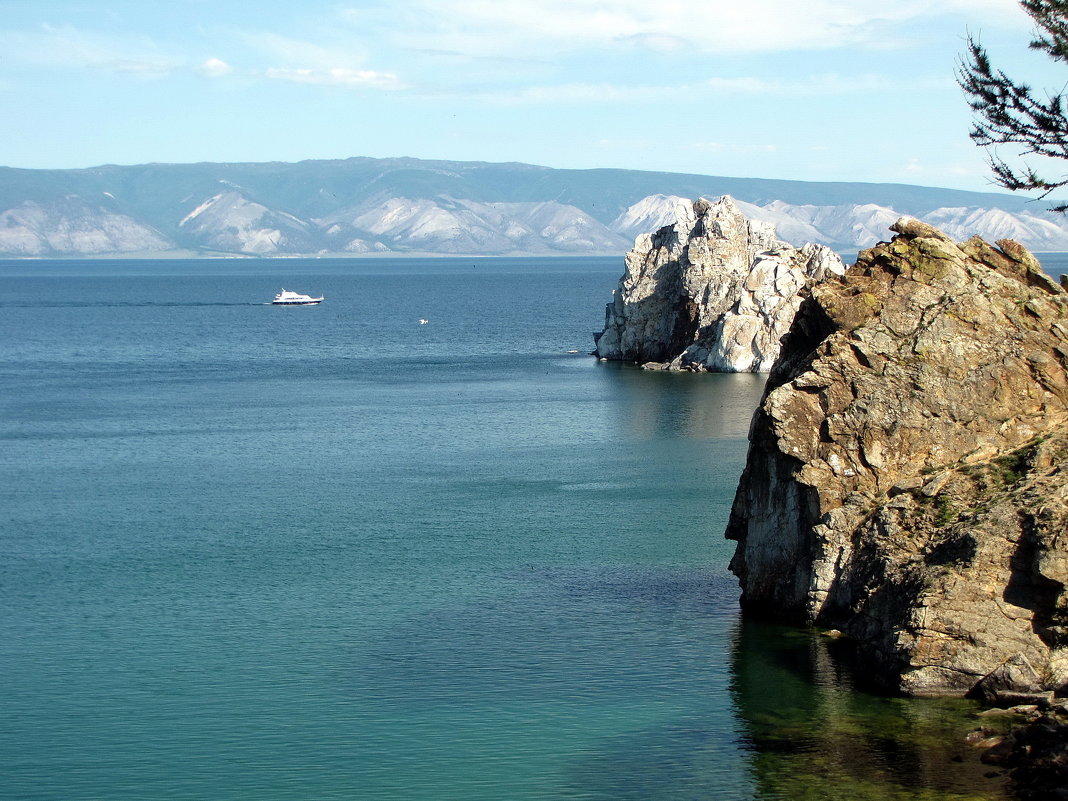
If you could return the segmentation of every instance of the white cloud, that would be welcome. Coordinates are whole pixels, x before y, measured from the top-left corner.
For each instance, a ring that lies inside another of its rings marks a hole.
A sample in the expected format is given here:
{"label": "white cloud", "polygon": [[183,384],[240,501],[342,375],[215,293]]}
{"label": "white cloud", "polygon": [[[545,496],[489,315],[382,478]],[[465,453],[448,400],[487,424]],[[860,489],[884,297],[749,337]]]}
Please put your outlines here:
{"label": "white cloud", "polygon": [[833,74],[824,74],[784,81],[748,76],[710,78],[689,83],[629,85],[605,83],[573,83],[468,91],[461,94],[451,90],[433,93],[439,99],[455,96],[490,104],[509,106],[527,105],[624,104],[680,102],[692,101],[696,98],[728,94],[746,96],[837,96],[855,94],[890,94],[901,91],[914,92],[920,87],[944,88],[955,86],[952,77],[910,81],[906,86],[886,76],[872,74],[847,77]]}
{"label": "white cloud", "polygon": [[690,145],[690,148],[697,151],[717,153],[769,153],[778,151],[779,147],[774,144],[765,144],[749,143],[745,144],[710,142],[695,142]]}
{"label": "white cloud", "polygon": [[286,36],[269,31],[248,31],[237,34],[244,43],[264,54],[270,62],[284,64],[287,68],[321,70],[328,70],[334,68],[360,69],[366,66],[367,54],[351,37],[342,37],[342,41],[327,41],[332,38],[328,33],[323,35],[324,41],[320,42]]}
{"label": "white cloud", "polygon": [[645,101],[663,101],[671,97],[683,95],[687,88],[682,86],[628,86],[598,83],[594,84],[575,83],[543,86],[533,86],[510,90],[505,89],[462,94],[463,96],[484,102],[506,105],[627,103]]}
{"label": "white cloud", "polygon": [[133,59],[114,59],[89,63],[86,66],[107,71],[132,75],[144,78],[161,78],[170,75],[175,69],[174,65],[164,62]]}
{"label": "white cloud", "polygon": [[366,68],[367,57],[363,48],[345,37],[339,38],[332,34],[323,34],[323,41],[315,41],[278,34],[270,31],[250,31],[239,34],[241,39],[277,65],[254,72],[253,76],[263,77],[270,80],[309,85],[372,88],[394,90],[405,88],[405,83],[394,73]]}
{"label": "white cloud", "polygon": [[600,148],[627,150],[644,150],[658,146],[662,143],[656,140],[647,138],[603,138],[596,141],[596,146]]}
{"label": "white cloud", "polygon": [[296,68],[269,68],[262,74],[270,79],[302,84],[379,88],[384,89],[401,89],[403,85],[396,75],[368,70],[356,70],[348,68],[335,67],[326,69]]}
{"label": "white cloud", "polygon": [[663,52],[677,52],[686,50],[690,45],[689,39],[666,33],[639,33],[619,37],[616,41],[620,43],[632,46],[638,49],[642,49]]}
{"label": "white cloud", "polygon": [[391,4],[342,12],[356,30],[385,30],[407,46],[453,50],[470,55],[537,53],[547,48],[554,51],[636,46],[664,50],[687,50],[723,53],[750,53],[844,48],[876,44],[882,47],[909,43],[903,26],[950,16],[966,21],[1030,28],[1029,20],[1013,0],[897,0],[891,4],[883,0],[750,0],[663,0],[657,3],[639,0],[510,0],[412,0],[401,8]]}
{"label": "white cloud", "polygon": [[233,68],[230,64],[218,58],[213,57],[206,60],[200,65],[199,70],[201,74],[210,77],[221,77],[229,74],[233,72]]}
{"label": "white cloud", "polygon": [[960,184],[963,179],[974,179],[979,176],[987,180],[990,186],[979,191],[990,191],[996,189],[993,180],[988,177],[989,171],[978,150],[968,153],[967,158],[958,160],[946,159],[933,163],[927,159],[916,156],[909,158],[902,163],[890,164],[885,165],[879,180],[898,181],[908,183],[917,183],[934,186]]}
{"label": "white cloud", "polygon": [[6,62],[48,67],[98,67],[129,72],[159,71],[166,65],[173,64],[173,59],[167,57],[159,46],[150,39],[143,37],[122,38],[80,29],[69,25],[55,26],[46,24],[31,30],[0,30],[0,49]]}
{"label": "white cloud", "polygon": [[120,37],[66,26],[43,25],[35,29],[23,31],[0,30],[0,51],[9,63],[19,63],[36,67],[85,68],[150,79],[163,78],[178,72],[194,72],[213,79],[237,73],[247,79],[267,79],[294,83],[390,89],[404,88],[398,76],[390,72],[366,69],[363,65],[364,57],[359,48],[340,44],[323,44],[263,31],[234,34],[278,66],[238,71],[224,59],[215,56],[198,60],[143,36]]}
{"label": "white cloud", "polygon": [[883,75],[869,74],[846,76],[835,74],[821,74],[790,80],[770,80],[749,76],[725,78],[715,77],[705,80],[701,86],[718,93],[735,93],[749,95],[828,96],[864,93],[871,94],[887,94],[903,90],[915,92],[918,88],[948,88],[956,85],[952,76],[938,76],[928,79],[912,80],[905,86],[899,81]]}

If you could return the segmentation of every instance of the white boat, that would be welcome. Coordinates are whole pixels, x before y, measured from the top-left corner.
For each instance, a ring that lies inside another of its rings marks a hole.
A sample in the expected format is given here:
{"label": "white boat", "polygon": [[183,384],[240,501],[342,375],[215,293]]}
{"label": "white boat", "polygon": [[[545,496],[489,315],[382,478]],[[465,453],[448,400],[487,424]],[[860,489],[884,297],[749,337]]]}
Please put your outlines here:
{"label": "white boat", "polygon": [[325,297],[314,298],[307,295],[283,289],[274,298],[272,305],[313,305],[321,303]]}

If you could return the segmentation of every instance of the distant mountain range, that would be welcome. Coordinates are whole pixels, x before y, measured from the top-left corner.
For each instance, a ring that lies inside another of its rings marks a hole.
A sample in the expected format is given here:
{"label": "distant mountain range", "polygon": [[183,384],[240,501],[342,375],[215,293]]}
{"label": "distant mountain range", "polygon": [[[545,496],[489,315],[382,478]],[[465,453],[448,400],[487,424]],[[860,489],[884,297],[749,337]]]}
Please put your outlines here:
{"label": "distant mountain range", "polygon": [[272,163],[106,166],[81,170],[33,170],[0,168],[0,257],[59,258],[93,256],[235,255],[250,256],[396,254],[484,255],[615,254],[629,249],[635,235],[671,222],[680,199],[732,195],[747,216],[775,223],[780,237],[796,245],[813,240],[847,252],[889,237],[887,225],[906,214],[931,222],[960,240],[977,233],[987,239],[1014,238],[1032,249],[1068,251],[1068,219],[1043,210],[1046,204],[1015,196],[894,184],[826,183],[733,178],[630,170],[561,170],[522,164],[354,158],[345,160]]}

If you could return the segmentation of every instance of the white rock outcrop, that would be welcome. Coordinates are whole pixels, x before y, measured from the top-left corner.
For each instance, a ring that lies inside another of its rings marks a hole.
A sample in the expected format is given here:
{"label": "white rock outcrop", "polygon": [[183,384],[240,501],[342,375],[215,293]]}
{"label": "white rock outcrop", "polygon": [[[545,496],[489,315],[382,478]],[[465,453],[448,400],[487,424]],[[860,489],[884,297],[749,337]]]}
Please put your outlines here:
{"label": "white rock outcrop", "polygon": [[705,199],[677,204],[674,224],[650,234],[639,235],[625,259],[626,270],[606,311],[605,329],[597,337],[596,355],[604,359],[630,361],[652,368],[725,372],[767,372],[778,355],[781,337],[786,333],[801,302],[801,289],[846,270],[839,256],[824,245],[808,244],[799,249],[777,239],[773,225],[746,219],[728,195],[713,203]]}

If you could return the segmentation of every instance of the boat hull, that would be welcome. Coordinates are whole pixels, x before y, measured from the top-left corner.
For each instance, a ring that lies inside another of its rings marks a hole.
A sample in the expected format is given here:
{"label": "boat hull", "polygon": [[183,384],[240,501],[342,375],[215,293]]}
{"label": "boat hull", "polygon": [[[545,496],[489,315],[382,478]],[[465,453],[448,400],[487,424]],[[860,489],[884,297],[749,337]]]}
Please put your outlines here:
{"label": "boat hull", "polygon": [[294,301],[272,301],[272,305],[285,306],[296,306],[317,305],[323,302],[323,298],[318,299]]}

